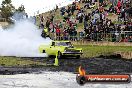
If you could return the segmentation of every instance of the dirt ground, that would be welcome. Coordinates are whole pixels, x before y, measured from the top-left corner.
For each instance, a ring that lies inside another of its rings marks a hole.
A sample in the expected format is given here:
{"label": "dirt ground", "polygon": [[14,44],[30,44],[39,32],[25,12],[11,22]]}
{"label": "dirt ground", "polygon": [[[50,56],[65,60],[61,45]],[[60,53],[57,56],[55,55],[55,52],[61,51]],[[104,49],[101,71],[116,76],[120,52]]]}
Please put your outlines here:
{"label": "dirt ground", "polygon": [[92,74],[114,74],[119,73],[117,74],[126,73],[132,73],[132,62],[131,60],[127,60],[119,58],[116,56],[111,56],[107,57],[101,56],[103,57],[95,58],[91,58],[87,59],[89,58],[74,59],[66,58],[68,59],[63,59],[59,60],[59,66],[57,67],[51,65],[52,64],[53,64],[54,60],[53,59],[51,60],[52,59],[47,60],[42,58],[33,58],[35,59],[31,58],[31,59],[39,61],[47,61],[47,64],[50,64],[50,65],[44,66],[39,66],[25,67],[27,66],[23,67],[4,67],[0,66],[0,74],[5,75],[19,74],[28,73],[38,72],[47,71],[51,71],[56,72],[60,71],[69,72],[77,73],[78,72],[78,68],[79,66],[83,66],[85,69],[87,73]]}

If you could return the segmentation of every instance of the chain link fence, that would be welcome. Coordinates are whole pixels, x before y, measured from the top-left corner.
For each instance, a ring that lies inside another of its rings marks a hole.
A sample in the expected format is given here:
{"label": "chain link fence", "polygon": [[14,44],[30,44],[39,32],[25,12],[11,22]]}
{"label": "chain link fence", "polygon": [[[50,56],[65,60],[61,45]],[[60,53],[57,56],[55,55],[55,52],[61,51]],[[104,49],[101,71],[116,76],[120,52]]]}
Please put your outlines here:
{"label": "chain link fence", "polygon": [[92,41],[97,42],[101,41],[116,42],[132,42],[132,31],[125,31],[123,32],[118,32],[104,33],[93,33],[89,34],[81,33],[82,32],[75,34],[77,35],[73,35],[65,34],[67,35],[52,33],[50,33],[50,38],[54,40],[63,40],[78,41],[83,41],[81,40],[86,41]]}

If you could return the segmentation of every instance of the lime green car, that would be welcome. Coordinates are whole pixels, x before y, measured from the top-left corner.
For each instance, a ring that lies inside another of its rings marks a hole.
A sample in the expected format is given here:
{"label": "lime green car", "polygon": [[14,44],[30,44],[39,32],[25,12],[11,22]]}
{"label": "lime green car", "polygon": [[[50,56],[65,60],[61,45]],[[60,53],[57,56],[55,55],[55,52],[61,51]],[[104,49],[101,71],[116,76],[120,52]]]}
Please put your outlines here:
{"label": "lime green car", "polygon": [[39,48],[39,52],[42,53],[47,53],[49,57],[50,56],[56,56],[57,55],[59,59],[63,57],[61,56],[72,57],[80,58],[80,55],[84,54],[82,53],[82,49],[80,48],[76,48],[72,45],[70,41],[52,41],[51,44],[46,46],[47,45],[40,45]]}

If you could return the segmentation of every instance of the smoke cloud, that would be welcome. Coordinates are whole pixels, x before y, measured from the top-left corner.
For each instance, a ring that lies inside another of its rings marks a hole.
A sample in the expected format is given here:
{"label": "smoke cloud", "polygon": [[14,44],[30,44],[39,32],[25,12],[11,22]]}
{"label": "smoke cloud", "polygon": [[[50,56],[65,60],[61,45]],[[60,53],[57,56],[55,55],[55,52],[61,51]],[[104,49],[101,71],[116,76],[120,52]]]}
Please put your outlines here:
{"label": "smoke cloud", "polygon": [[38,29],[34,24],[27,20],[22,20],[24,21],[20,20],[22,21],[17,21],[13,27],[8,29],[2,29],[0,26],[0,56],[9,56],[26,57],[45,57],[48,55],[44,54],[40,54],[38,48],[41,44],[47,45],[50,44],[51,40],[49,38],[45,39],[41,37],[41,31],[43,30]]}

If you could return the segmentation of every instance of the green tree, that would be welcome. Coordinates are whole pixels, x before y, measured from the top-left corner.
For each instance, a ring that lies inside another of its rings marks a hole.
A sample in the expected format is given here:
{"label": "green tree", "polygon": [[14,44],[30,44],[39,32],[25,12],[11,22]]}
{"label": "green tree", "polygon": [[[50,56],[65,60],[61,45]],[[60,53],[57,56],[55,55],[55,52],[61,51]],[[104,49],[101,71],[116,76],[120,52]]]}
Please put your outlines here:
{"label": "green tree", "polygon": [[10,17],[12,17],[14,12],[15,12],[15,7],[11,4],[11,0],[3,0],[0,8],[2,17],[6,19],[8,21],[10,21]]}
{"label": "green tree", "polygon": [[21,12],[25,12],[25,8],[24,5],[20,5],[22,6],[18,7],[18,9],[16,9],[16,11]]}

